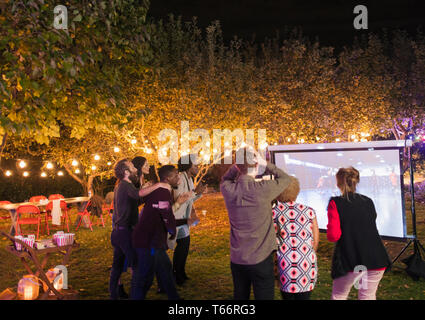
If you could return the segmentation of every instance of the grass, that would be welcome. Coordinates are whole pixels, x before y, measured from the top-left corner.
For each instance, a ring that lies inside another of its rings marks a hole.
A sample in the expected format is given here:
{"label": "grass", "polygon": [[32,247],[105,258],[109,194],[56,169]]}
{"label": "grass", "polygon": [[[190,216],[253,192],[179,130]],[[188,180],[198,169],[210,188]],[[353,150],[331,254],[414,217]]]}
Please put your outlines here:
{"label": "grass", "polygon": [[[187,273],[191,279],[182,287],[178,287],[179,294],[187,300],[213,300],[232,299],[233,287],[230,269],[229,240],[229,223],[223,199],[220,193],[206,195],[195,204],[201,221],[197,227],[191,229],[191,243],[187,266]],[[80,248],[72,253],[69,269],[69,284],[80,292],[80,299],[108,299],[108,285],[110,268],[112,261],[112,248],[110,242],[111,225],[109,219],[105,228],[100,226],[94,227],[93,233],[89,229],[81,228],[76,232],[76,239],[80,244]],[[377,295],[377,299],[400,300],[421,300],[425,298],[424,279],[415,282],[404,271],[405,265],[398,260],[391,272],[386,274],[382,280]],[[311,298],[317,300],[330,299],[332,282],[330,275],[330,268],[333,244],[328,242],[325,234],[321,234],[320,245],[317,253],[318,257],[319,275],[317,284]],[[19,280],[26,272],[18,258],[12,256],[2,248],[9,244],[4,237],[0,242],[0,291],[9,287],[15,290]],[[425,242],[425,204],[417,204],[417,215],[418,237]],[[384,241],[391,258],[395,257],[401,250],[405,243]],[[156,282],[148,293],[147,299],[166,299],[166,296],[156,294]],[[129,291],[130,273],[125,273],[122,278],[127,290]],[[51,258],[48,264],[52,267],[60,263],[60,256]],[[349,298],[356,299],[357,291],[353,288]],[[0,228],[8,231],[9,225],[2,221]],[[275,291],[275,299],[281,299],[277,285]],[[413,251],[411,246],[402,257],[408,256]],[[72,222],[76,219],[75,212],[71,217]],[[202,215],[202,210],[207,210],[206,216]],[[408,220],[408,232],[410,225],[410,220]],[[172,252],[168,252],[172,258]]]}

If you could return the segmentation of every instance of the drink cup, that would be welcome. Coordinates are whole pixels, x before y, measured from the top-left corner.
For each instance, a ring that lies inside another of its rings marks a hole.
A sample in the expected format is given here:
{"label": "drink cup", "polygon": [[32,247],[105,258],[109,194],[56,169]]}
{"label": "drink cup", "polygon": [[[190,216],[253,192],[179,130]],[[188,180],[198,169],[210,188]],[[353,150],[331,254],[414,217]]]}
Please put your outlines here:
{"label": "drink cup", "polygon": [[[15,243],[15,247],[17,251],[21,251],[22,249],[22,245],[20,243],[16,242]],[[23,237],[20,235],[16,236],[15,235],[15,239],[19,239],[19,240],[23,241]]]}

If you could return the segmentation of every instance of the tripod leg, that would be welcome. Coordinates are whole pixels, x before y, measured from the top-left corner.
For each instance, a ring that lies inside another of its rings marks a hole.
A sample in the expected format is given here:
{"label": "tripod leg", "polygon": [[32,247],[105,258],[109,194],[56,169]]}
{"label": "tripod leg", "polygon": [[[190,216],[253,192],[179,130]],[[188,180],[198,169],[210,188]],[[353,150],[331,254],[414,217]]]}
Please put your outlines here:
{"label": "tripod leg", "polygon": [[410,240],[408,243],[402,250],[398,255],[393,261],[392,264],[394,264],[398,259],[410,245],[413,241],[414,240]]}

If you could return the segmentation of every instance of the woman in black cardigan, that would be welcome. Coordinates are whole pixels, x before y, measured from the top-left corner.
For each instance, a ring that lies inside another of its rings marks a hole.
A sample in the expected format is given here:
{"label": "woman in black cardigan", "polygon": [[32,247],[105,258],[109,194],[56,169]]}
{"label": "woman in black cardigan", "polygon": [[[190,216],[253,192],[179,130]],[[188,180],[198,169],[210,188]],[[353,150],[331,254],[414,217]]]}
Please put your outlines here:
{"label": "woman in black cardigan", "polygon": [[333,257],[331,274],[333,280],[332,300],[346,300],[354,283],[361,279],[357,286],[358,290],[358,300],[375,300],[378,286],[386,269],[392,264],[378,233],[376,222],[377,215],[373,201],[369,198],[356,192],[356,187],[360,180],[359,171],[354,168],[349,168],[341,168],[336,175],[337,185],[341,192],[341,196],[331,198],[328,207],[328,216],[327,237],[329,241],[336,242]]}

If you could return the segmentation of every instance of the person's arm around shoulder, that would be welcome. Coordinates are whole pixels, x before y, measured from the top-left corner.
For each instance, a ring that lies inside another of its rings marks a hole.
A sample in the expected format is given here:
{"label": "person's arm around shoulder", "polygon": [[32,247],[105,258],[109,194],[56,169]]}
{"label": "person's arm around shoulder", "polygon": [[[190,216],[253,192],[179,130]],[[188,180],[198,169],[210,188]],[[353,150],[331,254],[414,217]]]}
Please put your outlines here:
{"label": "person's arm around shoulder", "polygon": [[170,185],[166,183],[159,182],[155,184],[141,189],[139,191],[139,197],[144,197],[148,195],[159,188],[164,188],[170,191],[171,191],[171,187]]}

